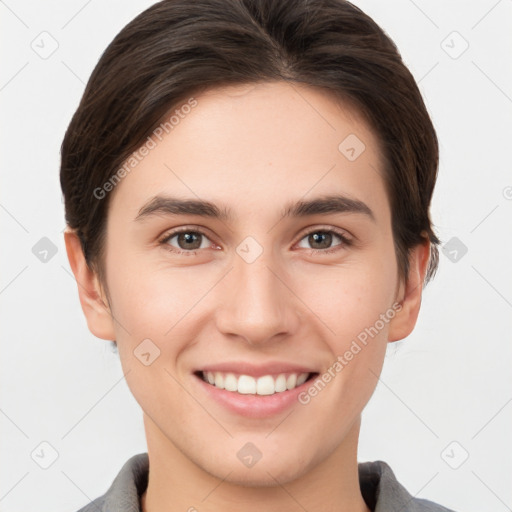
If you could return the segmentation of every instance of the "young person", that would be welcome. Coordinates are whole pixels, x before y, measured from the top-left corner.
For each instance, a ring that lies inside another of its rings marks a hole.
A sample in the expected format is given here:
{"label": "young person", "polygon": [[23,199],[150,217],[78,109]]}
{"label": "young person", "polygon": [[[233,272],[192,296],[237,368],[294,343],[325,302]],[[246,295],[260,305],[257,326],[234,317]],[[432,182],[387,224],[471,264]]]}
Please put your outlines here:
{"label": "young person", "polygon": [[61,175],[67,223],[66,248],[90,332],[116,344],[129,388],[142,408],[148,451],[129,458],[107,492],[81,511],[317,511],[448,511],[429,500],[415,498],[399,483],[385,461],[356,462],[361,413],[376,387],[387,345],[410,334],[418,316],[423,285],[433,276],[438,262],[437,239],[428,213],[438,168],[438,140],[417,86],[390,38],[361,10],[344,0],[168,0],[152,6],[129,23],[110,44],[96,66],[63,141]]}

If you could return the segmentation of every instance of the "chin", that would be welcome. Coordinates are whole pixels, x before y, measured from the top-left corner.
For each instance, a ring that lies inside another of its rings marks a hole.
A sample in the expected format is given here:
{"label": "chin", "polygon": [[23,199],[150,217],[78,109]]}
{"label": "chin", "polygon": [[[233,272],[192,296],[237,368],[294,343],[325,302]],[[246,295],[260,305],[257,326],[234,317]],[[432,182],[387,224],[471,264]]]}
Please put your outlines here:
{"label": "chin", "polygon": [[287,465],[283,466],[283,460],[276,464],[267,462],[266,465],[261,459],[256,465],[249,469],[237,467],[231,469],[231,472],[227,475],[214,475],[218,478],[235,485],[246,487],[274,487],[285,484],[298,478],[304,470],[304,468],[296,469],[291,470]]}

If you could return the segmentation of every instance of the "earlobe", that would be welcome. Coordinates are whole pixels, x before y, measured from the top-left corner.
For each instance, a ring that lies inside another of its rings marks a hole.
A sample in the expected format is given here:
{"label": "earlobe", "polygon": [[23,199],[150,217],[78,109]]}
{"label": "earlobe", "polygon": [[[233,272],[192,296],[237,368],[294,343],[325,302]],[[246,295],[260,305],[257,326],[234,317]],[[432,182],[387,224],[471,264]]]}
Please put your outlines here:
{"label": "earlobe", "polygon": [[429,262],[430,252],[430,241],[426,237],[422,243],[411,249],[409,257],[409,274],[406,282],[400,287],[400,291],[396,301],[401,304],[401,309],[389,323],[388,342],[398,341],[408,336],[414,328],[418,317],[420,308],[423,288],[425,277]]}
{"label": "earlobe", "polygon": [[106,340],[115,340],[116,337],[112,315],[104,292],[97,275],[87,264],[82,249],[79,238],[75,232],[67,229],[64,234],[66,250],[71,268],[77,283],[80,302],[90,331],[97,337]]}

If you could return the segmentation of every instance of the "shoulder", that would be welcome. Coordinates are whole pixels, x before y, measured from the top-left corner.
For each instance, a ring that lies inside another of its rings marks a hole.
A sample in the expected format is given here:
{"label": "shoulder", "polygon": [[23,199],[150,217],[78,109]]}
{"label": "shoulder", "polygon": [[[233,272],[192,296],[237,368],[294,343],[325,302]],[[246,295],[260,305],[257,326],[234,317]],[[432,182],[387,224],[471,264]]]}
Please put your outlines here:
{"label": "shoulder", "polygon": [[375,512],[389,512],[399,510],[410,512],[456,512],[441,505],[426,499],[416,498],[409,493],[404,486],[399,483],[391,468],[386,462],[378,460],[370,462],[362,462],[358,464],[360,484],[362,494],[369,507]]}
{"label": "shoulder", "polygon": [[76,512],[140,512],[140,497],[147,487],[149,466],[149,461],[147,451],[133,456],[127,460],[105,494],[92,501]]}

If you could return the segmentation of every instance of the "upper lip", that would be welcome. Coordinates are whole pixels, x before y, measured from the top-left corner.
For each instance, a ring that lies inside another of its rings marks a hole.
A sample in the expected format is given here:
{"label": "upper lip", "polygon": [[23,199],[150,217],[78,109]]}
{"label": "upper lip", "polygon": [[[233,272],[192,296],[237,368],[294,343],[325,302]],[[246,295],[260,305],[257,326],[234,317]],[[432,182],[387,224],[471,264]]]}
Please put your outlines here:
{"label": "upper lip", "polygon": [[209,364],[195,370],[195,372],[216,372],[242,374],[257,377],[268,375],[287,373],[316,373],[315,369],[301,365],[285,362],[273,361],[258,365],[249,362],[239,361],[233,361],[214,364]]}

